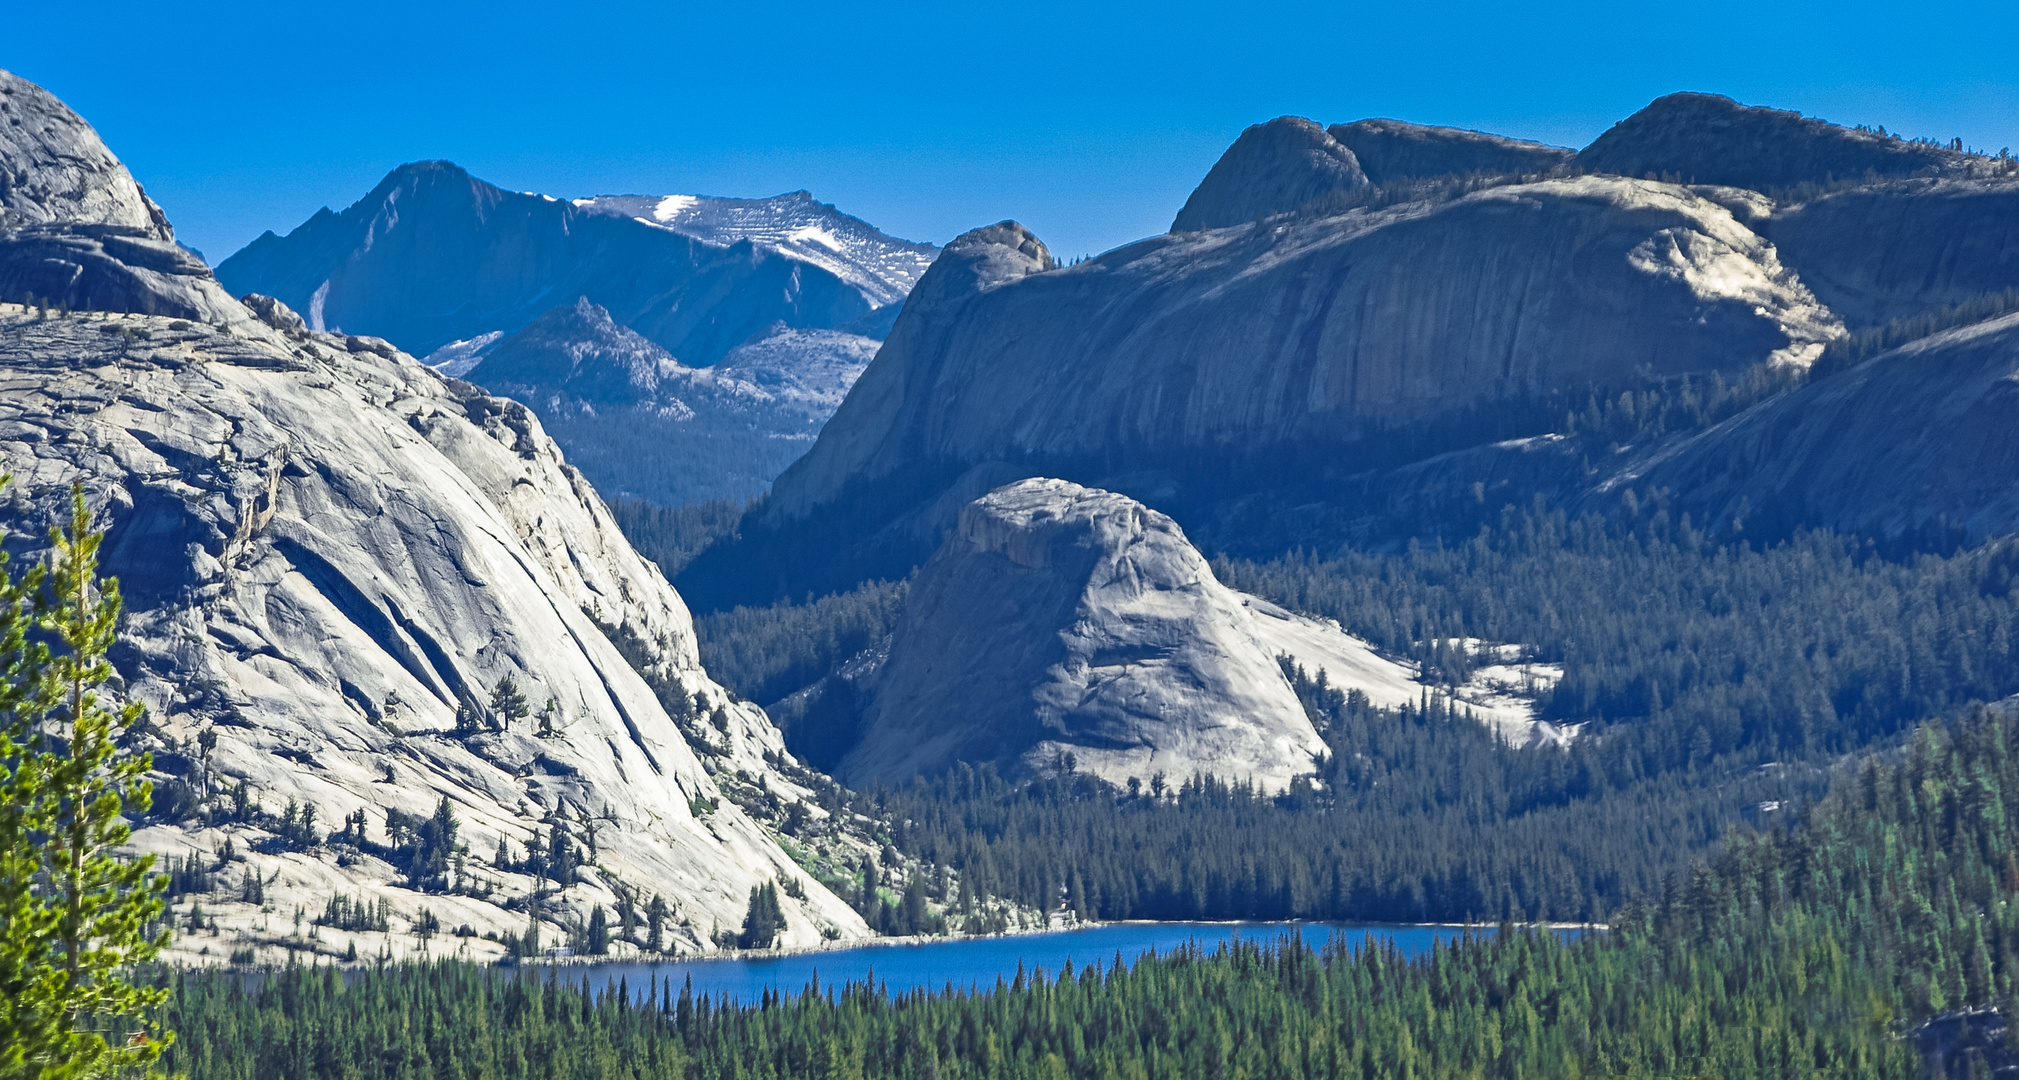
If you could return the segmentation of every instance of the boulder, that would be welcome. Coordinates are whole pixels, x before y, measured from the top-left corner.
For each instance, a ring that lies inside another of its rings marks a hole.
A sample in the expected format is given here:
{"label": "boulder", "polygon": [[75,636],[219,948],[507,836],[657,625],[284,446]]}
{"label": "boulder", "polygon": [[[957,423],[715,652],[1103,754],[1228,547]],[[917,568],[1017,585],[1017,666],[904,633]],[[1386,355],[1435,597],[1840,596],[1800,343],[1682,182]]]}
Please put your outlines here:
{"label": "boulder", "polygon": [[308,335],[306,324],[299,314],[278,299],[256,293],[248,293],[238,299],[258,319],[267,326],[287,336],[304,340]]}

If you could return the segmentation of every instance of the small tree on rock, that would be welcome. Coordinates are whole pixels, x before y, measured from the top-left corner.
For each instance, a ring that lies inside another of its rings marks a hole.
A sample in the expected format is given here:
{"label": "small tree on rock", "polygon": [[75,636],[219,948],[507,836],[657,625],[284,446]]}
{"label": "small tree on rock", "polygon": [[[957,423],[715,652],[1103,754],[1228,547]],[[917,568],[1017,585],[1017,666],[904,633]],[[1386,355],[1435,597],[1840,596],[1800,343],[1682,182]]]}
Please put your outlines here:
{"label": "small tree on rock", "polygon": [[493,691],[490,705],[492,713],[501,728],[508,728],[513,721],[523,719],[530,715],[530,708],[526,696],[518,689],[512,676],[508,674],[502,678]]}

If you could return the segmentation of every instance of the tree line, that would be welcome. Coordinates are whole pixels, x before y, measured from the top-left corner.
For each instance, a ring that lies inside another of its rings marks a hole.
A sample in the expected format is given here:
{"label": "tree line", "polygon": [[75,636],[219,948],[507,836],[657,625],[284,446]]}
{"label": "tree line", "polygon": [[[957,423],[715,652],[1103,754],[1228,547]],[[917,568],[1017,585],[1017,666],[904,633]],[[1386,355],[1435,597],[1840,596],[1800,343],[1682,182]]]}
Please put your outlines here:
{"label": "tree line", "polygon": [[197,1079],[451,1076],[625,1078],[1169,1078],[1714,1076],[1986,1076],[2012,1059],[1999,1041],[1971,1035],[1969,1008],[2012,1007],[2019,967],[2019,723],[2010,712],[1980,710],[1958,722],[1921,727],[1894,761],[1867,760],[1795,826],[1735,832],[1724,849],[1621,911],[1609,931],[1568,936],[1506,924],[1409,960],[1387,945],[1240,944],[1018,975],[981,991],[887,993],[875,986],[818,987],[739,1004],[664,985],[596,993],[586,984],[450,964],[384,966],[347,978],[332,970],[286,969],[249,988],[243,977],[182,973],[161,1016],[185,1034],[163,1062]]}

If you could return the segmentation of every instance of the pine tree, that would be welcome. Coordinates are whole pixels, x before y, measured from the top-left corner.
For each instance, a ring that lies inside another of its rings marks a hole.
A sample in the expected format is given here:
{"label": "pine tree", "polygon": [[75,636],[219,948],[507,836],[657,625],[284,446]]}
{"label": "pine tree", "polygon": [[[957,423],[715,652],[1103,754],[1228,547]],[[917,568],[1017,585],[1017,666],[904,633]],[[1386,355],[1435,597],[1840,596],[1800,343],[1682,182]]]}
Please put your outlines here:
{"label": "pine tree", "polygon": [[512,721],[525,718],[531,713],[526,696],[518,689],[512,676],[508,674],[502,678],[493,691],[490,706],[498,725],[507,729]]}
{"label": "pine tree", "polygon": [[775,886],[769,882],[752,888],[747,913],[737,943],[740,948],[749,949],[769,948],[786,924]]}
{"label": "pine tree", "polygon": [[[115,854],[131,835],[122,815],[145,811],[151,803],[151,754],[123,752],[117,741],[143,719],[139,703],[107,709],[95,690],[113,674],[105,656],[114,644],[121,601],[117,580],[97,580],[97,554],[105,533],[95,527],[81,488],[73,488],[70,525],[52,532],[52,566],[13,582],[0,570],[0,1077],[38,1077],[56,1080],[148,1068],[173,1039],[150,1015],[169,993],[130,981],[132,972],[166,946],[171,930],[150,928],[163,909],[166,876],[151,873],[153,856],[128,859]],[[109,1042],[99,1027],[123,1019],[125,1031]],[[31,630],[55,644],[53,649],[28,638]]]}
{"label": "pine tree", "polygon": [[454,720],[453,733],[458,737],[467,737],[481,733],[485,727],[480,709],[476,701],[467,694],[461,694],[459,698]]}
{"label": "pine tree", "polygon": [[876,863],[873,859],[865,857],[862,863],[860,891],[857,898],[857,910],[872,929],[880,931],[882,925],[881,910],[882,905],[879,894],[879,876]]}
{"label": "pine tree", "polygon": [[664,951],[664,935],[668,914],[667,906],[661,895],[655,894],[648,908],[647,915],[648,938],[647,945],[648,950],[656,953]]}

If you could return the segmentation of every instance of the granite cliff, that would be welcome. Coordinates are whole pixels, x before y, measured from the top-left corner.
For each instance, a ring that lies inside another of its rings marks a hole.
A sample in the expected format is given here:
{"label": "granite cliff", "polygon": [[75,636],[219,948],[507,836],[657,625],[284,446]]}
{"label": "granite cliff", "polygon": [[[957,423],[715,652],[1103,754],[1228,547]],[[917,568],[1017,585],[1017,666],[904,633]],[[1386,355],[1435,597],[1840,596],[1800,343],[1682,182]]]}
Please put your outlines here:
{"label": "granite cliff", "polygon": [[219,323],[245,319],[245,313],[216,282],[204,262],[177,244],[168,220],[86,122],[46,90],[11,73],[0,70],[0,300],[57,308],[125,310]]}
{"label": "granite cliff", "polygon": [[[319,333],[272,297],[230,301],[206,272],[187,275],[220,300],[220,323],[107,306],[76,311],[0,303],[0,470],[9,473],[7,528],[23,558],[78,485],[110,527],[103,558],[126,593],[114,693],[150,710],[135,744],[156,753],[161,795],[134,844],[203,868],[192,889],[216,932],[179,937],[178,960],[220,962],[243,949],[266,961],[307,949],[330,956],[428,951],[497,958],[532,926],[547,945],[564,944],[598,905],[615,914],[661,895],[672,907],[666,942],[687,953],[717,949],[716,930],[737,926],[753,885],[783,882],[788,942],[866,934],[858,915],[799,868],[728,790],[763,778],[774,798],[811,798],[778,767],[783,741],[758,708],[734,701],[699,668],[688,609],[655,568],[632,552],[601,501],[523,406],[433,372],[380,338]],[[81,122],[9,148],[12,191],[76,191],[67,162],[98,162],[98,181],[117,188],[124,171]],[[116,197],[41,201],[37,228],[84,229],[90,206],[136,220]],[[414,826],[446,807],[462,851],[437,850],[433,869],[418,862]]]}

